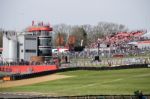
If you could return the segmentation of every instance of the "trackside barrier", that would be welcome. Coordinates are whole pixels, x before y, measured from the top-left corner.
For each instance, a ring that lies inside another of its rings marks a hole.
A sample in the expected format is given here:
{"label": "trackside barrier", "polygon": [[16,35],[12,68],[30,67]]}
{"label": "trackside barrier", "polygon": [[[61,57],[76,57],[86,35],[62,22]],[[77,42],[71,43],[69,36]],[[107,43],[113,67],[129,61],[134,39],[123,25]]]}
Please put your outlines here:
{"label": "trackside barrier", "polygon": [[138,68],[148,68],[148,64],[135,64],[131,65],[126,65],[111,67],[105,67],[107,66],[103,67],[79,67],[81,66],[75,67],[62,68],[55,70],[45,71],[36,73],[26,74],[15,74],[10,76],[11,78],[11,80],[17,80],[30,78],[42,76],[56,73],[69,71],[82,70],[97,70],[95,71],[104,70],[116,70],[123,69]]}
{"label": "trackside barrier", "polygon": [[3,76],[3,81],[10,81],[11,79],[11,77],[9,76],[5,76],[4,78]]}
{"label": "trackside barrier", "polygon": [[87,95],[83,96],[67,96],[53,97],[35,97],[33,98],[38,98],[38,99],[43,98],[46,99],[44,98],[48,99],[47,98],[49,99],[150,99],[150,95],[143,95],[142,98],[140,97],[142,96],[134,95]]}
{"label": "trackside barrier", "polygon": [[65,68],[63,69],[53,70],[40,72],[36,73],[26,74],[17,74],[11,75],[11,79],[13,80],[17,80],[31,78],[38,77],[42,76],[56,73],[61,72],[70,71],[78,69],[79,68]]}
{"label": "trackside barrier", "polygon": [[58,69],[56,65],[19,65],[21,66],[17,65],[12,66],[14,65],[10,66],[0,66],[0,71],[4,72],[13,73],[22,73],[20,74],[31,73],[38,72],[50,70],[54,70]]}

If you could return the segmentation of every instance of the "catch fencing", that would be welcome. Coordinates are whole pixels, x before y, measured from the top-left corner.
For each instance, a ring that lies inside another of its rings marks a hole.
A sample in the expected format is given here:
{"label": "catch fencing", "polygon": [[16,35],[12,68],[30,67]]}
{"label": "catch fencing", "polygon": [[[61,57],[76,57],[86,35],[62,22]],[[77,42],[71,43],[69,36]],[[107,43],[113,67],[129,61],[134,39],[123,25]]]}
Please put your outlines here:
{"label": "catch fencing", "polygon": [[143,96],[139,95],[87,95],[83,96],[67,96],[53,97],[33,97],[36,98],[44,98],[57,99],[150,99],[150,95],[141,95]]}
{"label": "catch fencing", "polygon": [[[68,56],[68,58],[66,62],[63,58],[61,61],[61,67],[76,67],[80,66],[82,67],[86,66],[93,67],[108,66],[112,66],[110,67],[124,65],[139,64],[150,64],[150,57],[125,57],[109,58],[102,58],[98,56],[92,57],[87,57],[75,55],[73,56]],[[98,57],[99,59],[96,58]]]}

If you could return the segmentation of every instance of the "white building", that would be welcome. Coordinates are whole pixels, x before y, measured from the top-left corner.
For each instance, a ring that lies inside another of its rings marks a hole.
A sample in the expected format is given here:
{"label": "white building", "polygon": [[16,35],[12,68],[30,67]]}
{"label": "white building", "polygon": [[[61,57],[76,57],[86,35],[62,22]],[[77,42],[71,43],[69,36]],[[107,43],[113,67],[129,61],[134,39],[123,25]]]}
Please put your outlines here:
{"label": "white building", "polygon": [[17,33],[9,31],[3,33],[3,54],[2,52],[3,61],[12,62],[17,62],[21,60],[28,61],[30,61],[31,57],[34,56],[41,56],[45,57],[45,60],[51,59],[50,58],[52,54],[52,33],[51,35],[52,28],[48,25],[43,25],[43,22],[42,24],[34,25],[28,28],[27,29],[25,32],[21,33]]}

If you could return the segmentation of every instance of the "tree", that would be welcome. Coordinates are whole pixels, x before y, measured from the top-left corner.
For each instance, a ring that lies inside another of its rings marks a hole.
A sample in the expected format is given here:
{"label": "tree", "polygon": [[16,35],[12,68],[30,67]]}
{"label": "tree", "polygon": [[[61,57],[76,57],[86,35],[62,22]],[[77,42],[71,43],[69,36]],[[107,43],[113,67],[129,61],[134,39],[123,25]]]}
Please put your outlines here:
{"label": "tree", "polygon": [[56,25],[53,27],[55,35],[54,33],[54,39],[56,39],[58,34],[59,33],[63,35],[64,36],[63,38],[65,45],[68,44],[69,44],[68,41],[70,36],[74,36],[76,39],[75,38],[75,42],[74,46],[80,46],[82,41],[83,41],[83,45],[85,46],[89,45],[94,42],[95,42],[100,38],[104,38],[106,36],[110,36],[116,34],[118,32],[122,31],[124,32],[128,30],[124,25],[120,24],[113,23],[107,22],[99,22],[97,25],[93,26],[88,24],[80,26],[74,25],[73,26],[64,24],[60,24]]}
{"label": "tree", "polygon": [[91,42],[90,41],[92,40],[93,33],[94,35],[93,30],[93,26],[92,26],[88,24],[84,25],[82,25],[82,27],[86,33],[87,35],[87,44]]}
{"label": "tree", "polygon": [[[56,41],[56,39],[58,39],[57,35],[58,36],[59,35],[63,36],[63,45],[66,45],[68,43],[68,39],[72,29],[70,28],[73,28],[69,25],[63,24],[57,24],[59,25],[54,25],[53,30],[54,32],[53,37],[54,41]],[[57,46],[56,42],[54,44],[54,46]]]}
{"label": "tree", "polygon": [[2,45],[3,41],[3,31],[4,30],[0,29],[0,45],[1,49],[2,47],[3,43]]}
{"label": "tree", "polygon": [[65,40],[64,42],[66,35],[65,33],[58,33],[56,39],[56,44],[54,45],[59,46],[65,46]]}
{"label": "tree", "polygon": [[[87,43],[87,34],[86,31],[83,28],[82,26],[74,26],[72,30],[72,33],[71,33],[73,36],[75,36],[76,39],[75,46],[81,46],[81,43],[84,43],[82,44],[83,46],[86,46],[86,43]],[[83,41],[83,42],[82,42]]]}

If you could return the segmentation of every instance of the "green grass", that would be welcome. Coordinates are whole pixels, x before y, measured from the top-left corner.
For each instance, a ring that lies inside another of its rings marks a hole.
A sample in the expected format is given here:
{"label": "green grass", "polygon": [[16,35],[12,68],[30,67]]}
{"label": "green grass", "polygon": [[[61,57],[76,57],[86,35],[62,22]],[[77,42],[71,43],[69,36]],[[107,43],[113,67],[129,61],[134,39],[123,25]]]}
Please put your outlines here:
{"label": "green grass", "polygon": [[1,92],[37,92],[46,93],[58,96],[71,95],[113,95],[113,94],[117,95],[130,94],[134,94],[134,91],[138,90],[142,90],[144,94],[150,94],[150,70],[149,68],[146,68],[142,69],[135,69],[117,70],[97,71],[83,71],[81,70],[77,71],[73,71],[61,73],[58,74],[73,76],[72,77],[58,80],[45,82],[31,85],[17,87],[0,89]]}

